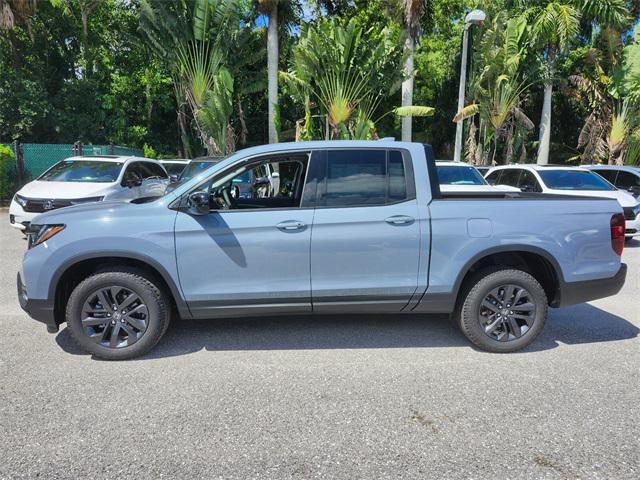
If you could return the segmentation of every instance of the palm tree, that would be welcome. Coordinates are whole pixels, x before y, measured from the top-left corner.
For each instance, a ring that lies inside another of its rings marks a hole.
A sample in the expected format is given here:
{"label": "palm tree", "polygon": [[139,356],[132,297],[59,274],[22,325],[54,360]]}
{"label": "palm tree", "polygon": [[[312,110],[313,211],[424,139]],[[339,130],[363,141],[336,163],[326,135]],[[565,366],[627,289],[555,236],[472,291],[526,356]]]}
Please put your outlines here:
{"label": "palm tree", "polygon": [[279,0],[257,0],[258,10],[268,16],[267,43],[267,61],[268,83],[268,133],[269,143],[274,143],[278,142],[278,134],[276,122],[278,105],[278,68],[279,52],[278,29],[278,8]]}
{"label": "palm tree", "polygon": [[320,107],[326,121],[324,129],[325,138],[375,138],[373,115],[379,106],[384,94],[396,83],[392,73],[400,73],[397,69],[392,70],[390,75],[383,74],[389,65],[397,64],[401,53],[399,45],[393,40],[387,27],[380,31],[367,30],[360,20],[353,18],[347,21],[337,18],[322,18],[313,25],[303,27],[299,41],[293,51],[293,59],[290,72],[282,74],[287,89],[297,101],[305,103],[305,121],[298,123],[298,131],[306,137],[314,131],[310,106],[312,102]]}
{"label": "palm tree", "polygon": [[162,58],[166,59],[172,72],[179,111],[178,118],[184,125],[183,135],[187,135],[186,105],[192,113],[193,121],[201,141],[209,154],[226,154],[235,149],[235,133],[230,123],[230,116],[233,110],[234,81],[224,64],[228,62],[229,43],[239,24],[236,0],[203,0],[172,2],[161,0],[141,0],[141,29],[148,43]]}
{"label": "palm tree", "polygon": [[[537,163],[547,165],[549,158],[551,123],[551,105],[553,89],[553,81],[558,57],[578,35],[580,30],[580,20],[583,16],[591,20],[592,25],[602,24],[615,26],[619,26],[625,23],[627,19],[625,0],[575,0],[571,1],[551,0],[544,6],[535,6],[526,10],[525,14],[533,23],[532,29],[536,46],[541,48],[543,61],[545,68],[544,93],[543,106],[540,125],[539,145]],[[592,33],[598,29],[592,27]]]}
{"label": "palm tree", "polygon": [[542,49],[542,55],[545,71],[543,108],[540,122],[539,143],[537,164],[548,164],[550,144],[551,122],[551,104],[553,89],[553,82],[558,55],[568,47],[569,43],[578,35],[580,24],[580,12],[574,5],[559,1],[552,1],[543,7],[533,7],[524,14],[532,21],[532,31],[536,45]]}
{"label": "palm tree", "polygon": [[[415,49],[420,33],[420,20],[431,5],[431,0],[400,0],[400,5],[403,12],[403,21],[406,34],[404,49],[406,55],[403,69],[405,78],[402,84],[402,90],[401,105],[404,107],[412,106],[413,102],[414,68],[414,57]],[[412,141],[412,116],[404,116],[401,121],[402,129],[402,141]]]}

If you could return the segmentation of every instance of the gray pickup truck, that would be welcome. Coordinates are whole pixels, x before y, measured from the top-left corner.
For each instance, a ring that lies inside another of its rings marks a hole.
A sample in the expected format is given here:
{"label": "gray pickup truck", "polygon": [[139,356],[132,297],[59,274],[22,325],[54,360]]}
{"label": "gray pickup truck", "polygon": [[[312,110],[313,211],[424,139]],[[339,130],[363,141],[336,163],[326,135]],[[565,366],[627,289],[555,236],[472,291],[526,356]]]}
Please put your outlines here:
{"label": "gray pickup truck", "polygon": [[[386,141],[334,141],[268,145],[239,151],[160,198],[127,203],[104,202],[74,206],[39,215],[34,219],[17,284],[21,306],[54,333],[65,320],[74,338],[85,350],[105,359],[126,359],[146,353],[161,339],[171,319],[294,314],[414,314],[449,313],[472,344],[491,352],[511,352],[530,344],[543,329],[548,309],[617,294],[624,282],[627,268],[621,261],[626,222],[616,200],[500,192],[440,193],[432,148],[421,144]],[[240,195],[235,180],[251,171],[256,181],[248,193]]]}

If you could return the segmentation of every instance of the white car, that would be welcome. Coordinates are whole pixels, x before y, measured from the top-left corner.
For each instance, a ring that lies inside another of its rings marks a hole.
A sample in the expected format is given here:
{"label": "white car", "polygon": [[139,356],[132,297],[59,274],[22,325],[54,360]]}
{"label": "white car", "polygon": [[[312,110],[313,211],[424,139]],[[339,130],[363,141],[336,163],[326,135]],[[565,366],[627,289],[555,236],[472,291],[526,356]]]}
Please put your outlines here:
{"label": "white car", "polygon": [[168,174],[158,161],[143,158],[127,156],[87,156],[68,158],[55,164],[35,180],[27,184],[16,193],[10,205],[10,222],[13,227],[24,230],[35,216],[46,211],[78,204],[106,200],[115,200],[130,201],[141,198],[158,197],[163,195],[169,182]]}
{"label": "white car", "polygon": [[628,165],[584,165],[583,167],[595,172],[604,178],[619,189],[627,191],[636,197],[640,197],[640,167]]}
{"label": "white car", "polygon": [[622,207],[626,221],[626,237],[629,238],[640,235],[640,204],[634,196],[627,192],[618,189],[604,178],[588,169],[578,167],[531,165],[510,165],[494,167],[484,176],[491,185],[505,185],[517,187],[524,192],[538,192],[550,194],[595,197],[603,197],[616,199]]}
{"label": "white car", "polygon": [[436,165],[441,193],[468,192],[481,192],[485,191],[494,192],[506,192],[521,191],[517,188],[506,186],[494,186],[489,184],[475,167],[464,162],[442,161],[436,161]]}

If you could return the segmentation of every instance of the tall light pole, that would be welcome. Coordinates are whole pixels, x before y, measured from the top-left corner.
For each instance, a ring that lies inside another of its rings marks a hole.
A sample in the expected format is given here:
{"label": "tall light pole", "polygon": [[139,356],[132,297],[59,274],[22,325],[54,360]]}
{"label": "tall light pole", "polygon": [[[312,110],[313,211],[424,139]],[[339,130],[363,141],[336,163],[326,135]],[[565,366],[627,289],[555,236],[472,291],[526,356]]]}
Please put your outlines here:
{"label": "tall light pole", "polygon": [[[465,18],[462,52],[461,63],[461,69],[459,86],[458,105],[457,112],[460,112],[464,107],[466,83],[467,57],[469,29],[473,25],[481,24],[485,20],[486,16],[484,11],[475,9],[468,13]],[[456,131],[454,155],[454,161],[461,161],[463,127],[464,121],[461,119],[457,124]]]}

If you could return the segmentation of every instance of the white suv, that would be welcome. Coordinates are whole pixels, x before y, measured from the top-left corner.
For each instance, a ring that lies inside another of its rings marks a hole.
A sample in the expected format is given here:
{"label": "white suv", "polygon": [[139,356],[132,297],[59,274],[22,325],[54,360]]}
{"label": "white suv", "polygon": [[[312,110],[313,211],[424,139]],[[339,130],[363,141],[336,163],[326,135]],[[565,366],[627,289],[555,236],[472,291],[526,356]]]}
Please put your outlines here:
{"label": "white suv", "polygon": [[620,190],[599,175],[585,168],[561,166],[523,165],[506,165],[492,168],[485,177],[488,182],[493,185],[506,185],[518,187],[524,192],[538,192],[550,194],[610,198],[616,199],[622,208],[626,219],[626,237],[630,238],[640,234],[640,204],[634,196],[624,191]]}
{"label": "white suv", "polygon": [[35,216],[43,212],[76,204],[106,200],[115,200],[130,201],[141,198],[162,196],[169,181],[168,174],[158,161],[143,158],[127,156],[88,156],[68,158],[55,164],[35,180],[25,185],[14,197],[11,203],[9,212],[11,226],[24,230]]}

